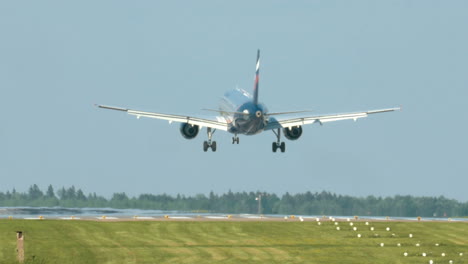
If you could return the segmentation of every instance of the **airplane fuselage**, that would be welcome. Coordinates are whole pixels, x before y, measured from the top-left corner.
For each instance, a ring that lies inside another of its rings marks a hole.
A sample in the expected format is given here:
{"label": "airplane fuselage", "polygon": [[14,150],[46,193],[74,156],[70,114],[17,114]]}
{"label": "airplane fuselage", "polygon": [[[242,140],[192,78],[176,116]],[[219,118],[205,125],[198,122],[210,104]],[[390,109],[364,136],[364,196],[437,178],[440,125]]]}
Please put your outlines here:
{"label": "airplane fuselage", "polygon": [[239,89],[235,89],[226,93],[220,103],[219,110],[228,123],[228,132],[235,134],[254,135],[263,131],[267,123],[265,115],[267,113],[267,109],[264,104],[259,103],[255,104],[250,94],[243,90]]}

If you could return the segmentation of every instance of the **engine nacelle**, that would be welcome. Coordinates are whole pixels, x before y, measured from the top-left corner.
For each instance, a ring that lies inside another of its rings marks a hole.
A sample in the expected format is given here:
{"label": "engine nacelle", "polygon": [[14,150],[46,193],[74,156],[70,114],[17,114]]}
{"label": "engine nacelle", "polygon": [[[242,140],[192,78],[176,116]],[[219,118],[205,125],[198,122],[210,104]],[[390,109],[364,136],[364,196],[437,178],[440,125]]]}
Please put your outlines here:
{"label": "engine nacelle", "polygon": [[296,140],[300,138],[302,134],[302,130],[303,131],[301,126],[293,126],[295,127],[287,128],[283,129],[285,137],[290,140]]}
{"label": "engine nacelle", "polygon": [[199,126],[197,125],[193,125],[186,123],[182,123],[180,127],[180,131],[183,137],[187,139],[192,139],[196,137],[198,135],[199,131]]}

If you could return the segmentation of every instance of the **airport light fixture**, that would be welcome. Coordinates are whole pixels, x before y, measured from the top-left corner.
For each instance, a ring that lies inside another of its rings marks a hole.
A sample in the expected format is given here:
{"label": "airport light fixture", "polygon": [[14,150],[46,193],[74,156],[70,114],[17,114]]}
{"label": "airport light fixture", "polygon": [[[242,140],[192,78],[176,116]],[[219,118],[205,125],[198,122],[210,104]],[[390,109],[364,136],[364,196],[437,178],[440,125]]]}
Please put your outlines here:
{"label": "airport light fixture", "polygon": [[261,215],[262,213],[262,196],[266,196],[268,194],[264,193],[259,193],[257,197],[256,196],[255,200],[258,201],[258,214]]}

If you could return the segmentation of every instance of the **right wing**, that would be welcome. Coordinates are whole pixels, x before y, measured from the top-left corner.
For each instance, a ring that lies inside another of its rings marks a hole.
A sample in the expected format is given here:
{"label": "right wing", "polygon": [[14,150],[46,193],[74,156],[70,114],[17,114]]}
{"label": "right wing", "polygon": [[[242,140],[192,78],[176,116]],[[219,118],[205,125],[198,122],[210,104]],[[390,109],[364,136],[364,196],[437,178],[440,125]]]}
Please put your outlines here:
{"label": "right wing", "polygon": [[352,120],[356,121],[357,119],[366,117],[370,114],[374,114],[395,111],[401,108],[390,108],[386,109],[374,110],[369,111],[339,114],[323,115],[318,116],[302,117],[293,118],[278,120],[275,118],[271,118],[264,130],[268,130],[280,128],[288,128],[296,126],[300,126],[309,124],[318,123],[320,124],[328,122],[344,120]]}
{"label": "right wing", "polygon": [[167,114],[151,112],[147,112],[129,109],[117,107],[101,105],[96,105],[97,107],[105,109],[127,112],[128,114],[136,116],[137,118],[144,117],[166,120],[170,122],[175,122],[186,123],[203,127],[207,127],[227,131],[228,127],[228,123],[226,121],[223,117],[217,117],[217,120],[213,120],[202,118],[188,116]]}

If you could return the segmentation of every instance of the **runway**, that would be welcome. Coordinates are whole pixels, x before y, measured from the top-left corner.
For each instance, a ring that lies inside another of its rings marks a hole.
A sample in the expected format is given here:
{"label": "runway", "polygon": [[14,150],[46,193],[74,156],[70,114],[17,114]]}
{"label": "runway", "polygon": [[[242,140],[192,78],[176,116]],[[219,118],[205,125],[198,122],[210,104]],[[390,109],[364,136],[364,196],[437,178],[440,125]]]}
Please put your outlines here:
{"label": "runway", "polygon": [[225,214],[201,212],[194,211],[190,212],[163,211],[157,210],[122,209],[102,208],[76,208],[44,207],[0,207],[0,219],[15,219],[38,220],[72,220],[105,221],[298,221],[302,222],[319,221],[323,222],[328,221],[391,221],[408,222],[415,221],[458,222],[468,222],[468,218],[449,218],[423,217],[419,219],[416,217],[395,217],[373,216],[340,216],[296,215],[269,215],[247,214]]}

